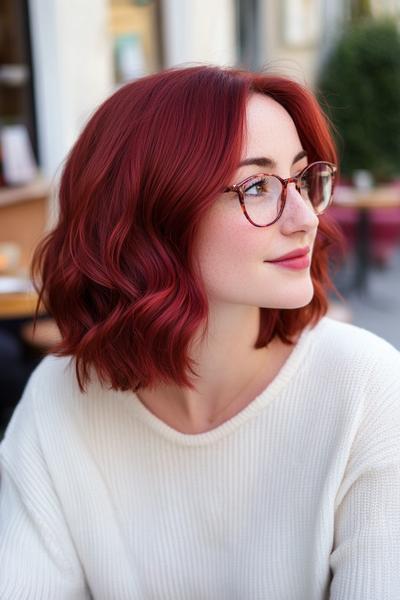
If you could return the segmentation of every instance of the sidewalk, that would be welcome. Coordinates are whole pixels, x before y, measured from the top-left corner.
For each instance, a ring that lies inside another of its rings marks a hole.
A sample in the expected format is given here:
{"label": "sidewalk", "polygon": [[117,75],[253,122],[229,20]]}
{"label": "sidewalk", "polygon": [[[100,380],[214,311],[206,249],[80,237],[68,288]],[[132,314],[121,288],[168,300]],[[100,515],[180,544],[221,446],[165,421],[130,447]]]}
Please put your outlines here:
{"label": "sidewalk", "polygon": [[354,293],[343,293],[346,303],[345,307],[350,311],[349,318],[350,322],[373,332],[385,339],[400,350],[400,247],[388,266],[383,270],[373,269],[369,275],[368,292],[365,296],[358,296]]}

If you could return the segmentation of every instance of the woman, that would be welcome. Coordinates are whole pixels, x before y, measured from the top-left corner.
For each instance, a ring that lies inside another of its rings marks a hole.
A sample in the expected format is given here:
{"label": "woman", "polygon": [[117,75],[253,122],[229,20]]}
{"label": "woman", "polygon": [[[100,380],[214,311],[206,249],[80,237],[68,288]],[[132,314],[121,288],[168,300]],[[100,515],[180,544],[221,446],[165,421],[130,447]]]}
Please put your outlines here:
{"label": "woman", "polygon": [[364,330],[326,318],[327,247],[338,233],[323,214],[331,200],[336,158],[327,123],[310,91],[284,78],[211,67],[195,67],[165,71],[126,85],[106,101],[89,121],[66,162],[60,189],[60,216],[55,229],[37,251],[33,271],[41,274],[41,294],[62,333],[63,342],[34,370],[1,445],[1,599],[209,599],[395,599],[400,591],[400,357],[392,345]]}

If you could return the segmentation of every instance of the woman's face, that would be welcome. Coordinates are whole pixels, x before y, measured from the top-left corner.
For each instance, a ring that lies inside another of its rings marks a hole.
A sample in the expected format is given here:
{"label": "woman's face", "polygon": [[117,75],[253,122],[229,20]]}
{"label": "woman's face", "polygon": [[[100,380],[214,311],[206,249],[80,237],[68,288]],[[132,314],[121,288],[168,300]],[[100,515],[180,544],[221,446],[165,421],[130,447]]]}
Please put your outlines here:
{"label": "woman's face", "polygon": [[[209,301],[238,304],[269,308],[297,308],[307,305],[313,297],[313,288],[309,266],[300,269],[288,268],[278,263],[264,262],[274,260],[293,251],[309,246],[311,257],[318,226],[318,218],[296,190],[294,184],[289,184],[285,208],[279,220],[268,227],[256,227],[249,222],[242,212],[237,195],[233,192],[221,194],[203,219],[196,243],[196,254]],[[267,165],[248,164],[239,167],[229,185],[237,184],[247,177],[260,173],[276,174],[283,178],[296,175],[308,164],[306,156],[296,159],[303,149],[294,122],[286,110],[274,100],[261,94],[252,94],[247,103],[247,133],[242,154],[242,161],[250,158],[265,159]]]}

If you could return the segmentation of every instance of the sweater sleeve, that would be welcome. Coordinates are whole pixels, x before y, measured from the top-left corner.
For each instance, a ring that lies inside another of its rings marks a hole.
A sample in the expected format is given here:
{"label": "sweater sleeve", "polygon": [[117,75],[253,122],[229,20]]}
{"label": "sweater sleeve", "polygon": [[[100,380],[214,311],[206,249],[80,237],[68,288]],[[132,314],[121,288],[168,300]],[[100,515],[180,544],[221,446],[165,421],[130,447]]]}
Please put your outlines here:
{"label": "sweater sleeve", "polygon": [[365,397],[345,473],[337,494],[335,506],[334,543],[330,559],[332,577],[329,600],[398,600],[400,592],[400,354],[391,347],[380,356],[379,367],[371,371],[367,381],[357,383]]}
{"label": "sweater sleeve", "polygon": [[32,376],[17,407],[6,431],[0,450],[0,599],[5,600],[38,600],[53,598],[59,600],[85,600],[90,598],[81,566],[73,546],[57,495],[51,480],[41,448],[34,408],[34,376]]}

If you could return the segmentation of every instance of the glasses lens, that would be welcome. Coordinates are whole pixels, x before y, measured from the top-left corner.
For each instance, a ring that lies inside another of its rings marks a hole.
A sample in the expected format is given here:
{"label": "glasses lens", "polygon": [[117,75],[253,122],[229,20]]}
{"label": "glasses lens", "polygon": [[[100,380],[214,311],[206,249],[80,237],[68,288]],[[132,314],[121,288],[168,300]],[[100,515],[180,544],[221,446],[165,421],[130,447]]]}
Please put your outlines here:
{"label": "glasses lens", "polygon": [[333,189],[334,172],[332,166],[327,163],[320,162],[312,164],[305,171],[300,181],[300,192],[304,199],[310,202],[317,214],[321,214],[329,205],[331,200]]}
{"label": "glasses lens", "polygon": [[282,191],[282,185],[278,178],[271,176],[255,177],[247,183],[244,189],[244,199],[246,211],[251,220],[258,225],[267,225],[273,222],[277,217],[279,213]]}

